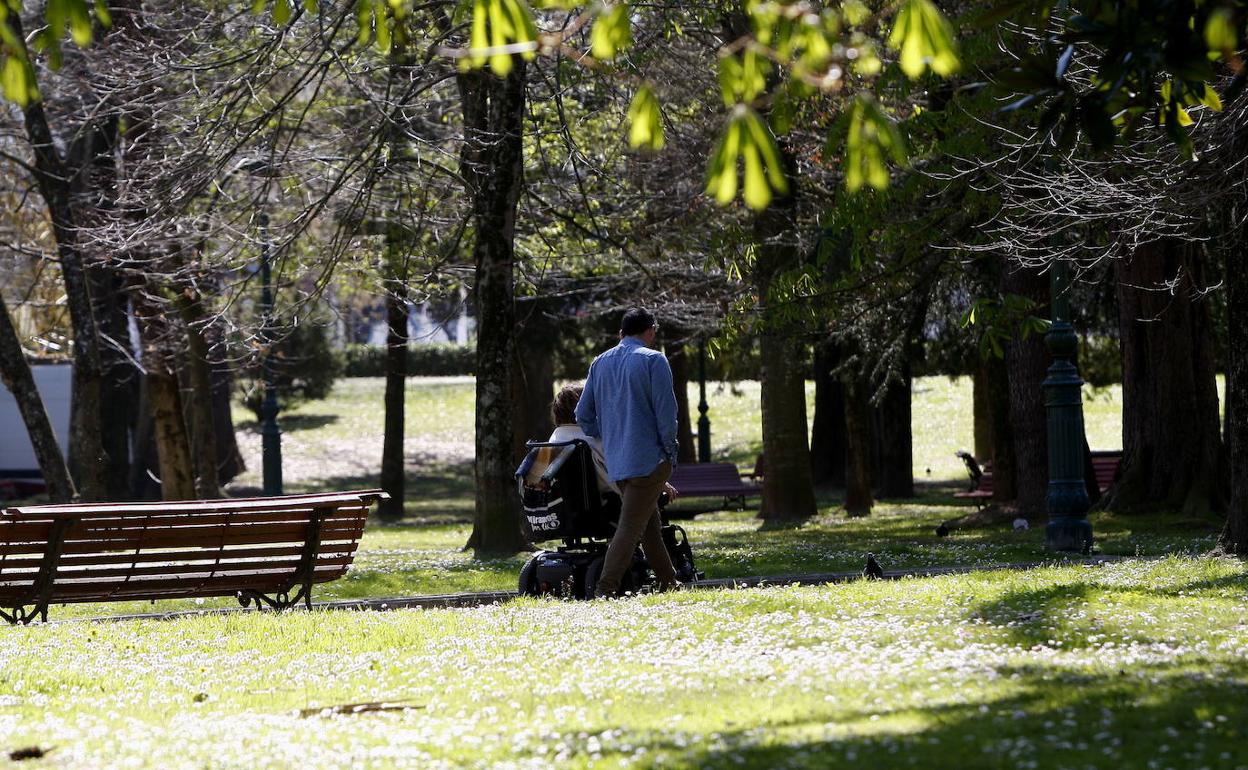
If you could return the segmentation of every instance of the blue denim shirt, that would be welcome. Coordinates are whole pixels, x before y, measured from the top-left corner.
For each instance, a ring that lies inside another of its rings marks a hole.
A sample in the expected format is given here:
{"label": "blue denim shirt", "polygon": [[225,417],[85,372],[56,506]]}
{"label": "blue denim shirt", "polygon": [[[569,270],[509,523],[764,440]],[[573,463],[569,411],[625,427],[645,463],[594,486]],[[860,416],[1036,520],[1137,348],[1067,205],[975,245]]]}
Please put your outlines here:
{"label": "blue denim shirt", "polygon": [[648,348],[636,337],[624,337],[617,346],[598,356],[591,365],[575,414],[577,422],[587,435],[602,439],[608,472],[613,481],[650,475],[664,459],[675,466],[677,453],[677,408],[670,365],[663,353]]}

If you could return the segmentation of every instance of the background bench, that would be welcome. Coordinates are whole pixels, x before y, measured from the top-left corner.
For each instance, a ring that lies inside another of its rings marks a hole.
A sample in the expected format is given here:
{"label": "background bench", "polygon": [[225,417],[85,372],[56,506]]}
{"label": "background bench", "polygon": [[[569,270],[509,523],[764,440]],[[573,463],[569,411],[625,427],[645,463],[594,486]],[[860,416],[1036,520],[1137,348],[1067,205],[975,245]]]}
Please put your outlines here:
{"label": "background bench", "polygon": [[738,501],[740,508],[744,508],[746,497],[761,495],[761,487],[757,484],[744,482],[735,463],[689,463],[676,465],[669,482],[683,497],[723,497],[725,508],[733,500]]}
{"label": "background bench", "polygon": [[6,508],[0,512],[0,616],[11,623],[27,623],[37,617],[47,620],[48,605],[56,603],[227,596],[237,596],[243,606],[264,604],[281,610],[301,602],[310,608],[312,585],[341,577],[352,563],[371,505],[387,496],[379,490],[356,492],[222,500],[110,504],[70,504]]}
{"label": "background bench", "polygon": [[[966,452],[959,452],[967,466],[968,473],[974,485],[973,489],[953,493],[955,498],[970,499],[980,505],[993,498],[994,491],[991,465],[986,463],[981,471],[974,460]],[[1092,463],[1098,487],[1103,495],[1116,479],[1123,456],[1121,451],[1113,450],[1091,451]],[[975,475],[978,469],[979,475]]]}

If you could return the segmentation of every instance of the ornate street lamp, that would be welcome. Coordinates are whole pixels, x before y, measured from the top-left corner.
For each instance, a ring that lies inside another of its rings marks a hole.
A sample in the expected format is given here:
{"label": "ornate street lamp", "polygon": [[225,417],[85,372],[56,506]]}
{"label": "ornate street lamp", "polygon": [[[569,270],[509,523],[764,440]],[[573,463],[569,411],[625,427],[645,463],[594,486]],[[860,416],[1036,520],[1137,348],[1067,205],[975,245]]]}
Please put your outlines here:
{"label": "ornate street lamp", "polygon": [[706,343],[704,338],[699,341],[699,379],[700,399],[698,407],[700,415],[698,422],[698,461],[704,463],[709,463],[711,459],[711,440],[710,421],[707,415],[709,407],[706,397]]}
{"label": "ornate street lamp", "polygon": [[1058,260],[1051,267],[1051,290],[1052,324],[1044,338],[1053,360],[1043,385],[1046,406],[1049,480],[1046,501],[1046,507],[1049,520],[1046,529],[1046,545],[1049,550],[1089,553],[1093,544],[1092,530],[1086,515],[1090,504],[1085,484],[1083,451],[1084,427],[1081,394],[1082,382],[1074,362],[1077,351],[1077,338],[1069,319],[1069,267],[1065,261]]}

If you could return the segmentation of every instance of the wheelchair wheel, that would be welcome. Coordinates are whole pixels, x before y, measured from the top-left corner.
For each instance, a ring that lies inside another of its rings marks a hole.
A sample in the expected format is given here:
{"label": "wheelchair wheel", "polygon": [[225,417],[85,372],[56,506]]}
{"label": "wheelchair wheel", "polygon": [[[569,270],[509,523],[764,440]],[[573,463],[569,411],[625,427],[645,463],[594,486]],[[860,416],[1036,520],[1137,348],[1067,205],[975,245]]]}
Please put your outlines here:
{"label": "wheelchair wheel", "polygon": [[519,574],[518,585],[518,591],[521,596],[538,596],[540,593],[536,575],[538,556],[533,556],[523,566]]}

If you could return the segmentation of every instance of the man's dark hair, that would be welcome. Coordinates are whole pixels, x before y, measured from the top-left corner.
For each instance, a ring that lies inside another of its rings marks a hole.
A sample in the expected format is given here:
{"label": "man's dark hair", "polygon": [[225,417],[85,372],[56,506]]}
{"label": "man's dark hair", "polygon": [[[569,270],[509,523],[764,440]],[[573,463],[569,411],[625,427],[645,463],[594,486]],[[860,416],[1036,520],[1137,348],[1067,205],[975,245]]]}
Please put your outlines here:
{"label": "man's dark hair", "polygon": [[658,326],[654,315],[644,308],[640,307],[631,307],[623,316],[620,328],[620,334],[624,336],[631,336],[638,335],[653,327]]}

